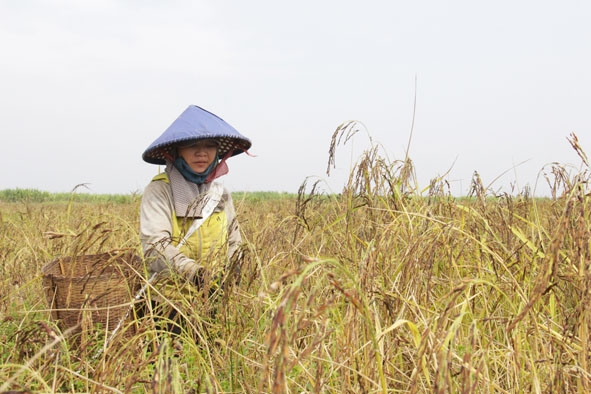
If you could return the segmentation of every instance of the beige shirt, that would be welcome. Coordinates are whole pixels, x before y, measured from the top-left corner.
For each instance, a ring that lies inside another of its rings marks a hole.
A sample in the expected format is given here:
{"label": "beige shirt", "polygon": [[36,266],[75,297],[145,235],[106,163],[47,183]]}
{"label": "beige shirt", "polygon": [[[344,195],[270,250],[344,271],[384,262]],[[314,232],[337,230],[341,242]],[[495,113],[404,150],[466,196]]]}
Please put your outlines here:
{"label": "beige shirt", "polygon": [[[195,264],[202,265],[190,256],[186,256],[175,246],[171,242],[173,227],[172,219],[175,214],[171,184],[164,181],[158,180],[152,182],[145,188],[140,207],[140,238],[145,257],[149,262],[149,268],[152,273],[160,272],[171,267],[179,272],[184,272],[186,267]],[[238,250],[242,241],[233,203],[230,193],[225,188],[222,199],[216,211],[225,210],[228,222],[228,258],[233,257]]]}

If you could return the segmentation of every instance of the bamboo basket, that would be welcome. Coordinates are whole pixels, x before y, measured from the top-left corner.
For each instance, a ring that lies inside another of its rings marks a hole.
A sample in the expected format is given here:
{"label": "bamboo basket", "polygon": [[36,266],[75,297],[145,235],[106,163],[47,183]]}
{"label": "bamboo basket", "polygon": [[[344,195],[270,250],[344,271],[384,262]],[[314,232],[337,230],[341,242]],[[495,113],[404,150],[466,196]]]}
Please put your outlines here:
{"label": "bamboo basket", "polygon": [[110,331],[116,328],[120,321],[128,312],[134,297],[141,285],[137,271],[141,272],[141,259],[132,252],[109,252],[98,254],[69,257],[60,257],[46,264],[42,269],[42,283],[46,299],[50,307],[51,316],[63,330],[72,328],[74,333],[94,327],[99,323],[103,329]]}

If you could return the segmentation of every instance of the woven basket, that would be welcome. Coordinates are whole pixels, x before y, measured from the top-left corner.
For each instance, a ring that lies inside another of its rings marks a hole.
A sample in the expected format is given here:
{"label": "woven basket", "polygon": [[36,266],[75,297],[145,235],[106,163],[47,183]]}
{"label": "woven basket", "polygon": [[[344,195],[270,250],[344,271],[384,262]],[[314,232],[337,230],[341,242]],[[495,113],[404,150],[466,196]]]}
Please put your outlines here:
{"label": "woven basket", "polygon": [[140,269],[141,259],[131,252],[107,253],[58,258],[45,265],[42,270],[42,283],[46,299],[50,307],[51,315],[64,330],[72,328],[75,333],[100,323],[103,329],[110,330],[115,329],[121,320],[128,312],[134,296],[139,289],[140,283],[136,270]]}

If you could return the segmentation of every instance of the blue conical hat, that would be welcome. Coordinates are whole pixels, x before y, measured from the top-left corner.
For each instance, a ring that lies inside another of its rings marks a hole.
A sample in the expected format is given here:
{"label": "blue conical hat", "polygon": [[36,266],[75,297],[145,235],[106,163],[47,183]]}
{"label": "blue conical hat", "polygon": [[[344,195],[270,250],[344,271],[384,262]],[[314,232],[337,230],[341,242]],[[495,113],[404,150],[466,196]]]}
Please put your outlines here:
{"label": "blue conical hat", "polygon": [[176,145],[199,139],[216,139],[219,144],[218,154],[221,159],[229,153],[231,157],[247,150],[251,147],[251,141],[242,135],[235,129],[225,121],[214,114],[199,107],[191,104],[144,152],[142,155],[143,160],[149,163],[156,164],[165,164],[165,158],[174,156],[174,152]]}

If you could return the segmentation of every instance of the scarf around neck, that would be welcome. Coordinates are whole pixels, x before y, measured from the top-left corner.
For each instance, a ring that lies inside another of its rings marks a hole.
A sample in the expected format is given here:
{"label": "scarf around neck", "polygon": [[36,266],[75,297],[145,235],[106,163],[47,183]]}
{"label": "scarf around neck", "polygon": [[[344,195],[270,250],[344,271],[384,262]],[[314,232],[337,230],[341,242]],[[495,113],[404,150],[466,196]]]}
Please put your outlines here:
{"label": "scarf around neck", "polygon": [[206,182],[209,176],[216,167],[219,161],[217,153],[215,157],[211,164],[203,172],[199,173],[192,170],[186,161],[180,156],[175,159],[174,165],[185,178],[189,181],[197,184],[201,184]]}

